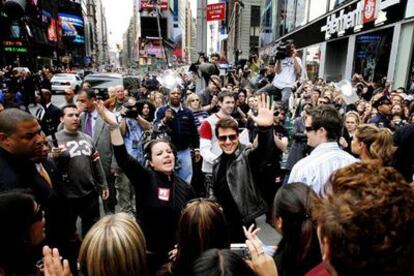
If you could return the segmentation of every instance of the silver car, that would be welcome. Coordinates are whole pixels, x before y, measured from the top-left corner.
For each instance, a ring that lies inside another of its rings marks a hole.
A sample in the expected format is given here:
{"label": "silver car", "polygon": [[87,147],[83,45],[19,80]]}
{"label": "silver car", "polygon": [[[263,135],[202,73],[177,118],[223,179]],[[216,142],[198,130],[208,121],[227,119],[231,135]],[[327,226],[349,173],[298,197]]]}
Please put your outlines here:
{"label": "silver car", "polygon": [[80,77],[76,74],[57,74],[52,77],[51,81],[52,93],[63,93],[66,89],[70,88],[76,91],[80,88],[82,81]]}

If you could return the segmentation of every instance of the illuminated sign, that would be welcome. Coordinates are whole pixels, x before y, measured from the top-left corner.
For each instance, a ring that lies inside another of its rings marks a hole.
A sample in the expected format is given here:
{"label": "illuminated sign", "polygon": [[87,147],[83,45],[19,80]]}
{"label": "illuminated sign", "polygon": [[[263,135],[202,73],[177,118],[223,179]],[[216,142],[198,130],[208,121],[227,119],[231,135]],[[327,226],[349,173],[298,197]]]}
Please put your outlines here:
{"label": "illuminated sign", "polygon": [[59,13],[59,17],[61,24],[62,31],[62,35],[64,39],[69,40],[69,42],[81,44],[85,43],[84,30],[84,22],[82,17],[80,16],[69,14],[63,13]]}
{"label": "illuminated sign", "polygon": [[27,48],[23,47],[5,47],[4,50],[5,52],[20,53],[26,53],[28,52]]}
{"label": "illuminated sign", "polygon": [[[157,7],[153,3],[153,1],[149,0],[141,0],[141,9],[148,10],[152,10]],[[163,10],[168,10],[168,1],[166,0],[160,0],[159,3],[160,9]]]}

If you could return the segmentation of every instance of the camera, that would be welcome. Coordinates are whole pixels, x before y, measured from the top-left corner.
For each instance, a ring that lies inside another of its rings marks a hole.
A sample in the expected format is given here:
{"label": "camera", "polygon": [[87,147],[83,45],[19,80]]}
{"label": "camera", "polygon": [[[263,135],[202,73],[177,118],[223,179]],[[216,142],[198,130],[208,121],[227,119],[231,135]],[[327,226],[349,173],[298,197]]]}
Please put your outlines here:
{"label": "camera", "polygon": [[126,111],[122,114],[120,114],[124,117],[132,119],[136,119],[138,117],[139,111],[138,113],[138,108],[137,103],[136,103],[127,102],[123,104],[123,106],[125,110]]}
{"label": "camera", "polygon": [[276,51],[275,58],[277,60],[282,60],[290,56],[289,49],[291,44],[293,44],[293,41],[291,40],[286,40],[288,41],[283,41],[276,47]]}
{"label": "camera", "polygon": [[230,245],[230,250],[235,253],[240,257],[243,259],[249,259],[249,252],[246,244],[239,243],[235,243]]}

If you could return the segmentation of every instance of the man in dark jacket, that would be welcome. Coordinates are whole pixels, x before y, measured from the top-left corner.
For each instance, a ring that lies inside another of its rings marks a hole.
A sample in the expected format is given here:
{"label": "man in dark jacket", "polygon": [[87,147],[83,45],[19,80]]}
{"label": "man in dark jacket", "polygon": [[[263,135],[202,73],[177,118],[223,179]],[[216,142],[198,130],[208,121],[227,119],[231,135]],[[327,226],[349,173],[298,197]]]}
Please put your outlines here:
{"label": "man in dark jacket", "polygon": [[394,134],[394,143],[398,148],[394,156],[393,167],[397,169],[404,177],[408,183],[413,182],[414,166],[414,125],[412,124],[405,126],[397,129]]}
{"label": "man in dark jacket", "polygon": [[231,118],[220,119],[217,123],[215,131],[221,148],[223,152],[216,162],[213,166],[213,194],[216,199],[223,207],[224,214],[228,223],[230,238],[231,242],[241,242],[245,240],[242,229],[243,225],[247,226],[255,221],[256,218],[264,214],[266,210],[266,205],[260,194],[258,184],[262,182],[258,173],[260,168],[267,166],[271,163],[276,155],[276,147],[273,138],[273,108],[269,108],[269,97],[262,95],[259,104],[258,115],[253,118],[259,128],[258,133],[258,146],[254,148],[250,147],[245,147],[241,145],[239,139],[237,122]]}
{"label": "man in dark jacket", "polygon": [[58,127],[60,123],[60,119],[61,111],[58,107],[53,104],[52,105],[51,99],[52,95],[50,91],[51,90],[43,89],[41,90],[42,96],[42,105],[44,109],[44,115],[42,116],[41,123],[42,131],[46,134],[44,135],[48,136],[56,132]]}
{"label": "man in dark jacket", "polygon": [[182,92],[179,88],[174,88],[169,95],[169,103],[158,110],[156,114],[156,118],[154,124],[167,126],[171,141],[175,145],[177,152],[177,157],[180,167],[176,174],[188,183],[191,183],[192,175],[192,165],[191,150],[194,151],[195,158],[200,158],[199,145],[200,144],[198,131],[196,126],[194,116],[191,110],[181,104]]}
{"label": "man in dark jacket", "polygon": [[40,178],[35,177],[38,173],[34,163],[31,159],[39,154],[43,148],[44,136],[41,132],[41,128],[35,117],[19,109],[9,108],[0,113],[0,190],[9,190],[18,188],[23,189],[30,189],[33,193],[37,202],[44,204],[49,196],[50,188],[48,184]]}

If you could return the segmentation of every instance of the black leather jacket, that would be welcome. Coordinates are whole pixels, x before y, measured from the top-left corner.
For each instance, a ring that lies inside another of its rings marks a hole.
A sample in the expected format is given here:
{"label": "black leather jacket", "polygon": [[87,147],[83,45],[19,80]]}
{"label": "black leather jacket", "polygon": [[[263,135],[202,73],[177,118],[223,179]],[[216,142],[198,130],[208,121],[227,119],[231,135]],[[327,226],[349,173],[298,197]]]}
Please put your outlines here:
{"label": "black leather jacket", "polygon": [[[240,213],[243,223],[249,223],[257,217],[265,213],[266,209],[266,205],[261,195],[258,185],[262,184],[259,172],[264,166],[269,166],[277,156],[276,148],[273,137],[273,127],[259,128],[258,143],[258,147],[246,147],[240,144],[235,153],[235,157],[229,165],[226,174],[227,184]],[[219,165],[222,155],[215,161],[213,168],[213,190],[212,194],[214,195],[214,187],[217,181]]]}

